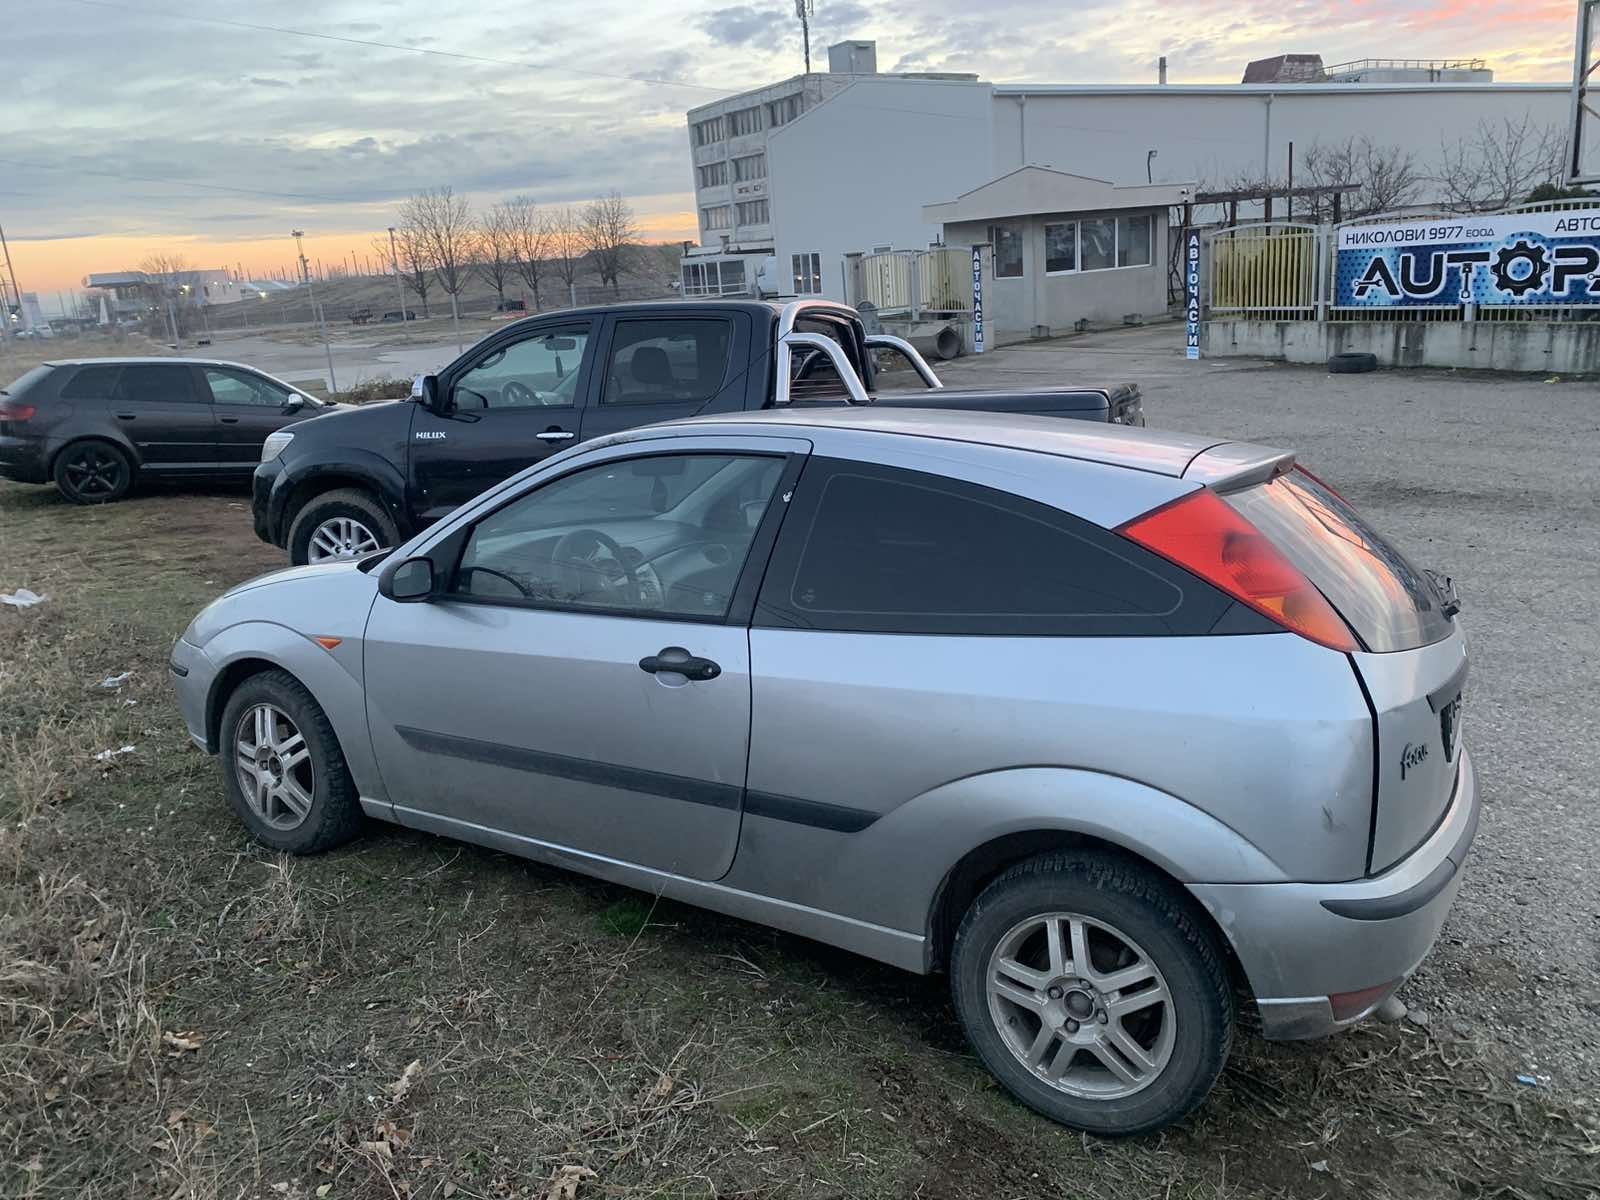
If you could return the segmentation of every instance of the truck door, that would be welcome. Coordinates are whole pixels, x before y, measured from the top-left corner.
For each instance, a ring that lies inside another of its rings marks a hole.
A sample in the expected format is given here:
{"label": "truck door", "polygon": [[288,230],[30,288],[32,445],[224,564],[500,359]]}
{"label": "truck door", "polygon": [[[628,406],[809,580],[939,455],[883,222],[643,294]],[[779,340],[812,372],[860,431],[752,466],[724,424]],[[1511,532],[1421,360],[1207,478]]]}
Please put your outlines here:
{"label": "truck door", "polygon": [[462,367],[452,366],[439,380],[442,414],[420,407],[412,426],[410,447],[412,508],[424,521],[432,521],[518,471],[575,443],[579,435],[581,415],[591,381],[596,321],[582,320],[547,323],[474,350]]}
{"label": "truck door", "polygon": [[595,401],[583,414],[582,434],[585,440],[628,428],[710,412],[737,411],[743,409],[747,373],[733,366],[749,362],[748,319],[742,313],[724,311],[717,313],[629,317],[613,320]]}

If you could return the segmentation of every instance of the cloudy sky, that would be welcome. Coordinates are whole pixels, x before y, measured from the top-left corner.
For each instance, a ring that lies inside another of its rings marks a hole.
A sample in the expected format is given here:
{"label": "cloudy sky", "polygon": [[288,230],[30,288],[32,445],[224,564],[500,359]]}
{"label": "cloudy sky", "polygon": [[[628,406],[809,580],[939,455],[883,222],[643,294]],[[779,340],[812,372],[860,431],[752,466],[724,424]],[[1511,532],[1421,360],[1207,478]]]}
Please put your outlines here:
{"label": "cloudy sky", "polygon": [[[183,253],[193,265],[268,270],[291,263],[290,227],[313,233],[307,252],[330,263],[351,251],[365,254],[408,192],[448,184],[480,205],[521,193],[555,205],[618,189],[631,198],[647,233],[662,240],[695,236],[684,110],[724,94],[799,73],[802,53],[791,0],[568,0],[6,0],[0,66],[8,77],[0,119],[0,214],[22,288],[47,293],[74,286],[87,271],[128,269],[154,250]],[[1285,51],[1320,53],[1328,63],[1368,56],[1485,57],[1501,80],[1569,79],[1573,8],[1569,0],[1192,0],[1180,6],[1165,0],[817,0],[812,45],[824,62],[827,43],[851,36],[877,39],[880,70],[968,70],[995,81],[1070,82],[1153,81],[1157,55],[1169,56],[1172,82],[1238,82],[1245,60]]]}

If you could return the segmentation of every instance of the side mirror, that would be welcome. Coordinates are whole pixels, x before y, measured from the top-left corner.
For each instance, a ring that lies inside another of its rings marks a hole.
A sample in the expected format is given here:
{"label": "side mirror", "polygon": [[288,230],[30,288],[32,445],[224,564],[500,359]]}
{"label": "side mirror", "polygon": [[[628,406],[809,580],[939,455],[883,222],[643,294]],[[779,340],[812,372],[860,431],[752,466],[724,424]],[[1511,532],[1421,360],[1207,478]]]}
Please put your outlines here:
{"label": "side mirror", "polygon": [[386,567],[380,576],[379,583],[380,594],[391,600],[402,603],[419,603],[431,600],[435,592],[435,572],[432,560],[424,555],[405,560],[391,567]]}
{"label": "side mirror", "polygon": [[412,395],[420,399],[423,405],[431,412],[440,413],[444,411],[441,398],[438,378],[434,374],[420,375],[414,381]]}
{"label": "side mirror", "polygon": [[305,404],[305,398],[298,395],[291,395],[286,401],[284,405],[284,411],[291,413],[299,411]]}

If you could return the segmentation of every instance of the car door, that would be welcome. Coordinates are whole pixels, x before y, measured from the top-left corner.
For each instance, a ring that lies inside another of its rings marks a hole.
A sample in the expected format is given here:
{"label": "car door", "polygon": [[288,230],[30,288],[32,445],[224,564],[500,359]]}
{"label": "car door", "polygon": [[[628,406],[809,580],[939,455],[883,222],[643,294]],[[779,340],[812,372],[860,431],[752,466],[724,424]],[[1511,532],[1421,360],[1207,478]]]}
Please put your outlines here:
{"label": "car door", "polygon": [[145,468],[179,471],[206,471],[216,469],[218,461],[216,429],[209,399],[202,395],[194,367],[185,363],[165,363],[154,359],[146,363],[130,363],[123,368],[109,407],[113,419],[133,442]]}
{"label": "car door", "polygon": [[745,381],[731,364],[746,361],[748,318],[739,313],[710,315],[618,317],[611,323],[596,400],[583,413],[582,435],[588,439],[638,426],[710,412],[742,409]]}
{"label": "car door", "polygon": [[200,375],[211,401],[216,425],[219,461],[228,469],[252,470],[259,464],[262,446],[269,434],[308,415],[303,398],[286,387],[242,367],[200,367]]}
{"label": "car door", "polygon": [[650,455],[638,443],[612,449],[441,533],[441,589],[425,604],[378,599],[369,618],[364,651],[369,728],[397,819],[446,834],[473,825],[529,841],[702,879],[716,879],[728,871],[738,840],[749,734],[748,614],[789,486],[810,443],[793,438],[697,439]]}
{"label": "car door", "polygon": [[545,323],[509,339],[492,341],[439,378],[442,413],[420,407],[413,424],[411,444],[413,510],[431,522],[518,471],[573,444],[579,436],[580,416],[592,373],[594,322],[585,320]]}

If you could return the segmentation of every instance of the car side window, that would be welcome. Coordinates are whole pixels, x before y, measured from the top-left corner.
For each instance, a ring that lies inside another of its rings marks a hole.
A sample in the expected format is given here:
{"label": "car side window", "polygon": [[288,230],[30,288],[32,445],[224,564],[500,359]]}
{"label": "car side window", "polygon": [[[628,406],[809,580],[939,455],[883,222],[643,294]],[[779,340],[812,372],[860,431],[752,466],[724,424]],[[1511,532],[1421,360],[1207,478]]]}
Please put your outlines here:
{"label": "car side window", "polygon": [[217,368],[206,368],[204,375],[214,403],[235,406],[253,406],[281,408],[289,402],[292,393],[264,379],[239,371]]}
{"label": "car side window", "polygon": [[198,402],[200,398],[195,394],[190,367],[183,365],[140,364],[125,366],[117,385],[115,400],[126,403],[153,403]]}
{"label": "car side window", "polygon": [[733,326],[728,320],[709,318],[664,320],[619,320],[613,333],[602,399],[603,404],[666,404],[704,402],[718,394],[728,375]]}
{"label": "car side window", "polygon": [[60,394],[63,400],[104,400],[113,395],[118,378],[122,368],[118,365],[81,367],[63,386]]}
{"label": "car side window", "polygon": [[542,330],[526,338],[493,349],[454,381],[452,396],[456,409],[466,412],[483,410],[574,407],[590,331],[587,325]]}
{"label": "car side window", "polygon": [[477,601],[608,612],[619,615],[719,619],[727,614],[754,537],[786,463],[780,456],[705,453],[657,455],[604,463],[563,476],[485,516],[471,531],[450,587],[453,596]]}
{"label": "car side window", "polygon": [[1207,632],[1230,604],[1219,592],[1185,587],[1182,572],[1114,534],[1045,504],[994,489],[921,472],[814,458],[802,479],[773,556],[756,609],[757,625],[871,632],[1011,636],[1139,636]]}

